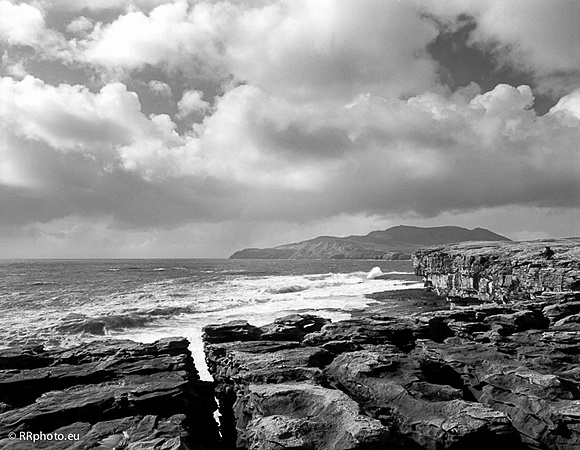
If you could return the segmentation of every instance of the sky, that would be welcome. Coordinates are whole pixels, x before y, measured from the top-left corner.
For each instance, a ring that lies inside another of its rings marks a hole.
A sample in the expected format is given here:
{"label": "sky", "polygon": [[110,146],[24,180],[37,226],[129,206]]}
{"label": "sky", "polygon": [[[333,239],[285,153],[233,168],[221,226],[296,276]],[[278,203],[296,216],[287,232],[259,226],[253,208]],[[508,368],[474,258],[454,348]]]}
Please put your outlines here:
{"label": "sky", "polygon": [[0,0],[0,258],[75,258],[226,257],[240,248],[274,246],[324,235],[364,234],[397,225],[483,227],[516,240],[580,236],[580,3],[576,0],[205,0]]}

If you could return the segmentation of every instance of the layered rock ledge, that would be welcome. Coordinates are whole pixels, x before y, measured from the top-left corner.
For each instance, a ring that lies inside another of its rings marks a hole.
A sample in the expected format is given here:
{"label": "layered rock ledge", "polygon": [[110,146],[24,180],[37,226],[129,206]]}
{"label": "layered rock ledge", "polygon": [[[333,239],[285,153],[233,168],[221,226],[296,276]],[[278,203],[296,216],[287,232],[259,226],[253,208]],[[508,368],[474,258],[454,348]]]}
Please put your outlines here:
{"label": "layered rock ledge", "polygon": [[[444,247],[433,247],[416,252],[414,259],[416,274],[424,277],[439,293],[454,297],[477,298],[484,301],[507,302],[511,300],[532,299],[542,294],[574,292],[580,291],[580,238],[521,242],[479,242],[465,243]],[[546,256],[546,248],[552,250]]]}
{"label": "layered rock ledge", "polygon": [[0,449],[125,449],[129,450],[154,449],[172,450],[199,449],[213,450],[219,448],[219,435],[213,413],[216,409],[212,383],[200,381],[185,339],[170,338],[147,344],[115,340],[96,342],[65,350],[46,350],[41,347],[4,350],[0,350]]}

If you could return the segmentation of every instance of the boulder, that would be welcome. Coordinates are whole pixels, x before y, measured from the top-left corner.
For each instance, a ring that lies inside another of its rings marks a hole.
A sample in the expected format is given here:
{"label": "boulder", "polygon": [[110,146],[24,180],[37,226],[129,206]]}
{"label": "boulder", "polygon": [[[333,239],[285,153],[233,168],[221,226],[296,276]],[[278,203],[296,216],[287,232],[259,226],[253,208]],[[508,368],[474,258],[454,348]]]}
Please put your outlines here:
{"label": "boulder", "polygon": [[267,340],[300,341],[307,334],[318,331],[326,324],[330,322],[328,319],[324,319],[320,317],[308,314],[295,314],[278,318],[271,324],[261,328],[262,331],[261,338]]}
{"label": "boulder", "polygon": [[249,341],[259,339],[262,332],[260,328],[250,325],[246,320],[234,320],[224,324],[214,325],[208,325],[203,328],[203,338],[205,342],[214,343],[233,341]]}

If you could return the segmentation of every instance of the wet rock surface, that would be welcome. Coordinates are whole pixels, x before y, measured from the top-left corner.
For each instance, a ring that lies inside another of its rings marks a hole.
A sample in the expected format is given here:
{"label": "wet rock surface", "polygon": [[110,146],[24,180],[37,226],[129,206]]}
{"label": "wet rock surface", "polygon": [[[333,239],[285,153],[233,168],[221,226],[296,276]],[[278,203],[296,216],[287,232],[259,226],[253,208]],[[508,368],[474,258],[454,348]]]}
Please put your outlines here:
{"label": "wet rock surface", "polygon": [[219,449],[219,433],[212,415],[216,407],[212,384],[200,381],[188,348],[188,341],[180,338],[170,338],[147,344],[115,340],[96,342],[65,350],[45,350],[41,347],[17,350],[13,349],[0,352],[0,449],[83,449],[88,448],[111,449]]}
{"label": "wet rock surface", "polygon": [[[520,280],[517,289],[511,289],[509,298],[462,308],[426,311],[392,317],[387,309],[375,305],[347,320],[331,323],[309,316],[291,316],[253,332],[253,339],[247,339],[248,333],[224,333],[232,324],[206,328],[205,345],[209,368],[215,379],[223,417],[222,426],[225,448],[234,449],[487,449],[491,448],[572,450],[580,447],[580,295],[573,289],[580,273],[570,255],[576,255],[575,250],[554,245],[556,262],[540,263],[560,271],[564,283],[539,285],[529,280]],[[302,323],[316,324],[305,335],[300,328]],[[283,323],[283,333],[271,333]]]}

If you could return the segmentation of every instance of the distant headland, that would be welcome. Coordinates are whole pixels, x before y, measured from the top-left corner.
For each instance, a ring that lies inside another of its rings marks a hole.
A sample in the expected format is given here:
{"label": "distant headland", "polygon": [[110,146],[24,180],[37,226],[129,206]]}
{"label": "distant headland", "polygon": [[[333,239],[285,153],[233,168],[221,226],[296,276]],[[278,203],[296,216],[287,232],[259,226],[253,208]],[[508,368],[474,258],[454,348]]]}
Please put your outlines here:
{"label": "distant headland", "polygon": [[385,230],[373,231],[364,236],[353,235],[345,237],[321,236],[309,240],[279,246],[271,248],[249,248],[238,251],[231,255],[229,259],[363,259],[406,260],[411,259],[412,254],[420,248],[436,245],[443,245],[471,241],[510,241],[510,239],[483,228],[476,228],[472,230],[455,226],[429,227],[420,227],[400,225]]}

